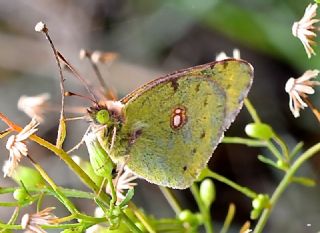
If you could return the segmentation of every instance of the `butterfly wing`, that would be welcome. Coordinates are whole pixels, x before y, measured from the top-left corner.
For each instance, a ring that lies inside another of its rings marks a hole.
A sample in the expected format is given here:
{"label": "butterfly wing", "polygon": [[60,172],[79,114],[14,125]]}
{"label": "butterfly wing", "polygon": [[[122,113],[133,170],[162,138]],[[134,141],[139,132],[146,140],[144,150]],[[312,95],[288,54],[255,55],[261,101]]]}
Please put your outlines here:
{"label": "butterfly wing", "polygon": [[[251,83],[251,72],[243,72],[242,68],[247,68],[246,71],[250,70],[249,65],[243,61],[228,60],[226,66],[221,62],[204,65],[180,71],[153,81],[145,85],[121,100],[125,105],[123,110],[124,114],[124,122],[118,131],[113,151],[111,155],[115,161],[126,157],[126,164],[134,173],[155,184],[181,189],[189,187],[195,180],[210,158],[215,148],[222,138],[224,131],[234,119],[241,106],[251,84],[246,85],[242,89],[224,86],[223,79],[234,86],[244,82],[237,79],[246,79]],[[228,71],[231,66],[234,72]],[[237,74],[240,68],[241,73]],[[218,65],[219,69],[214,68]]]}

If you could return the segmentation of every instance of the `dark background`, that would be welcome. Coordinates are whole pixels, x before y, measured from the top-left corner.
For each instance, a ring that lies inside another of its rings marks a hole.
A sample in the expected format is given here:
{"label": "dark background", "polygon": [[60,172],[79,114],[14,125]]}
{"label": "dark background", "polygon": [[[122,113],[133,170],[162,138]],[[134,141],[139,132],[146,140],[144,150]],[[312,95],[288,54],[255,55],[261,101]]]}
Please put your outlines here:
{"label": "dark background", "polygon": [[[29,122],[28,116],[17,110],[16,103],[21,95],[35,95],[49,91],[55,104],[59,105],[59,93],[58,72],[54,57],[44,36],[34,31],[35,24],[39,21],[45,21],[56,46],[73,65],[77,67],[84,76],[95,82],[92,70],[87,61],[80,61],[78,55],[81,48],[119,52],[119,59],[109,66],[100,66],[106,81],[123,96],[147,81],[175,70],[212,61],[219,52],[224,51],[231,56],[234,48],[240,49],[242,58],[249,61],[255,67],[255,78],[249,97],[262,119],[273,127],[280,136],[292,147],[299,141],[305,141],[305,149],[320,140],[319,125],[309,109],[301,112],[301,117],[295,120],[288,108],[288,97],[284,90],[285,83],[289,77],[298,77],[307,69],[319,68],[319,56],[308,60],[300,41],[291,35],[291,25],[301,18],[309,2],[292,0],[281,1],[273,0],[262,1],[188,0],[169,1],[130,0],[52,1],[33,0],[27,1],[0,1],[0,111],[10,117],[14,122],[24,125]],[[279,182],[282,174],[258,162],[256,158],[257,154],[267,154],[266,151],[239,145],[230,145],[220,144],[209,164],[215,171],[257,191],[271,193]],[[293,184],[283,195],[268,224],[266,232],[316,232],[320,230],[319,187],[309,188]],[[252,201],[222,184],[216,182],[217,199],[213,207],[213,214],[216,228],[223,220],[230,202],[235,202],[237,209],[233,232],[238,232],[240,226],[248,219]],[[85,188],[66,166],[53,155],[36,145],[30,144],[30,154],[43,166],[59,185],[70,187]],[[136,190],[135,201],[148,212],[158,217],[171,217],[173,213],[156,186],[141,181]],[[51,141],[55,141],[59,112],[51,112],[46,115],[46,122],[41,125],[39,134]],[[64,147],[69,148],[79,141],[87,126],[84,121],[69,124],[68,137]],[[244,126],[252,120],[244,108],[226,135],[231,136],[244,136]],[[299,174],[313,177],[318,183],[320,162],[319,155],[302,167]],[[66,90],[87,94],[80,83],[67,73]],[[186,208],[197,209],[188,191],[176,192]],[[75,98],[67,98],[67,106],[90,106],[89,102],[82,102]],[[77,202],[82,210],[92,213],[94,207],[92,203]],[[7,208],[0,208],[1,221],[7,221],[10,213]],[[1,142],[1,162],[8,158],[8,153],[5,149],[5,143]],[[0,178],[0,186],[8,186],[14,184],[8,179]],[[83,158],[87,157],[87,151],[83,148],[75,153]],[[320,106],[318,93],[311,97],[314,104]],[[57,215],[63,216],[67,213],[61,208],[56,211]],[[8,196],[1,196],[2,201],[8,200]],[[47,200],[52,205],[53,200]]]}

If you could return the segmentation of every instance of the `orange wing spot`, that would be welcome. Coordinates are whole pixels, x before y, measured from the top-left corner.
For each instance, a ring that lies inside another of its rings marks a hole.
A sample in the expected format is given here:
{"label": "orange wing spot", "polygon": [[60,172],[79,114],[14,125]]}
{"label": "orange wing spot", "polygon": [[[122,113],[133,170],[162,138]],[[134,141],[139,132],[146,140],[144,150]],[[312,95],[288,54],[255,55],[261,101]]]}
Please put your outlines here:
{"label": "orange wing spot", "polygon": [[186,108],[182,106],[181,106],[174,108],[172,111],[170,123],[171,128],[175,130],[181,129],[186,123],[187,121]]}

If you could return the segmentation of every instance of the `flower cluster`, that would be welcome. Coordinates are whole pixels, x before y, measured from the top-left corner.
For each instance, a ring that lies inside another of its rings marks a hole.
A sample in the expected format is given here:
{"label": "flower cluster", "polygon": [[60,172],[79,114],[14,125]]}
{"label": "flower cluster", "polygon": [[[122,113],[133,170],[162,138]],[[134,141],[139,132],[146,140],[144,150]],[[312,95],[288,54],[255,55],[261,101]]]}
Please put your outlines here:
{"label": "flower cluster", "polygon": [[292,27],[292,33],[295,37],[299,38],[303,45],[309,59],[311,56],[316,54],[311,45],[315,44],[314,38],[315,40],[316,35],[315,31],[319,31],[319,27],[314,26],[314,24],[319,22],[320,20],[314,18],[316,15],[316,11],[318,6],[316,2],[315,4],[309,4],[306,9],[305,12],[304,16],[298,22],[294,22],[293,26]]}
{"label": "flower cluster", "polygon": [[40,124],[33,118],[31,122],[19,133],[17,135],[13,135],[9,137],[7,143],[6,142],[6,147],[9,151],[9,158],[5,163],[3,167],[4,177],[9,176],[10,178],[13,174],[20,161],[23,156],[27,156],[28,150],[27,146],[25,142],[28,138],[38,130],[37,127]]}

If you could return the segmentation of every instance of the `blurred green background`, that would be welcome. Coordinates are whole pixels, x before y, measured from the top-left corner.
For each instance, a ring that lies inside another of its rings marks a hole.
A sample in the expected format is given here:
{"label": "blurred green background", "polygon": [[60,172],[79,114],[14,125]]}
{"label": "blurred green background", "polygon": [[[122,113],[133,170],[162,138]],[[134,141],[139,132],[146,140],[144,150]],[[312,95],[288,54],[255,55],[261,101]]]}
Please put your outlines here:
{"label": "blurred green background", "polygon": [[[305,8],[310,2],[302,0],[272,0],[258,1],[240,0],[236,1],[220,0],[164,0],[160,1],[140,0],[133,1],[125,0],[64,0],[50,1],[32,0],[0,1],[0,111],[21,125],[25,125],[29,120],[25,114],[17,110],[16,104],[21,95],[36,95],[48,91],[58,107],[60,96],[57,67],[49,46],[43,35],[35,32],[34,27],[39,20],[46,23],[57,49],[94,84],[93,72],[87,61],[80,61],[78,55],[81,48],[115,52],[119,54],[119,59],[108,66],[100,66],[105,80],[123,96],[147,81],[179,69],[212,61],[219,52],[224,51],[231,56],[234,48],[240,49],[242,58],[249,61],[255,67],[255,78],[249,97],[263,120],[268,123],[292,146],[299,141],[305,141],[305,148],[319,141],[320,136],[319,125],[309,109],[302,111],[300,119],[294,119],[288,108],[288,97],[284,90],[285,83],[289,77],[298,77],[307,69],[319,68],[320,58],[316,56],[308,60],[302,45],[291,33],[291,24],[301,18]],[[259,192],[271,192],[280,180],[281,174],[259,163],[255,156],[266,151],[235,145],[227,145],[223,144],[218,147],[209,165],[216,171],[234,180]],[[316,232],[320,230],[320,189],[291,185],[275,209],[265,232]],[[235,202],[237,209],[233,232],[238,232],[239,227],[249,218],[251,205],[250,200],[223,185],[217,183],[217,200],[213,207],[213,216],[218,226],[222,222],[230,202]],[[59,185],[84,188],[76,177],[70,173],[65,165],[54,156],[38,146],[30,144],[30,154],[44,166]],[[135,198],[136,203],[148,212],[160,217],[173,216],[172,212],[156,186],[140,181]],[[40,134],[51,141],[55,140],[59,113],[57,111],[46,114],[46,122],[40,126]],[[74,122],[69,125],[68,139],[65,145],[68,149],[78,141],[88,125],[84,122]],[[226,135],[231,136],[243,136],[245,124],[251,122],[248,114],[244,108]],[[320,160],[319,155],[301,169],[301,175],[312,176],[318,183],[319,179]],[[84,87],[69,74],[65,74],[67,90],[85,94]],[[189,191],[175,192],[186,208],[196,209]],[[67,99],[67,106],[90,106],[89,102],[82,102],[72,97]],[[85,211],[92,213],[94,204],[75,201]],[[8,220],[10,212],[7,208],[0,208],[0,220]],[[7,159],[8,153],[5,149],[5,144],[1,142],[1,161]],[[0,178],[0,186],[8,186],[14,184],[8,179]],[[312,98],[314,105],[320,106],[319,91]],[[86,159],[87,153],[84,147],[76,153]],[[57,215],[66,215],[63,208],[56,210]],[[9,196],[1,196],[0,200],[8,200]]]}

